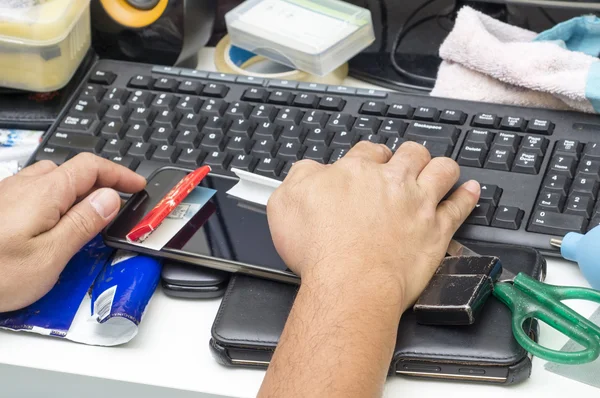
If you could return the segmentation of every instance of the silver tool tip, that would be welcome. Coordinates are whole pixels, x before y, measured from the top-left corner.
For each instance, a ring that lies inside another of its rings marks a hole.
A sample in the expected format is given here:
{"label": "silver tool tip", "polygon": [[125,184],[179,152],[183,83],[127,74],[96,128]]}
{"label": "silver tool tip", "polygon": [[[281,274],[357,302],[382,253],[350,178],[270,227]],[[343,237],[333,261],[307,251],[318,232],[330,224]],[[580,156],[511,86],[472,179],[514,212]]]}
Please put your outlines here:
{"label": "silver tool tip", "polygon": [[561,248],[562,244],[562,239],[554,238],[553,237],[550,241],[551,246],[553,246],[557,248]]}

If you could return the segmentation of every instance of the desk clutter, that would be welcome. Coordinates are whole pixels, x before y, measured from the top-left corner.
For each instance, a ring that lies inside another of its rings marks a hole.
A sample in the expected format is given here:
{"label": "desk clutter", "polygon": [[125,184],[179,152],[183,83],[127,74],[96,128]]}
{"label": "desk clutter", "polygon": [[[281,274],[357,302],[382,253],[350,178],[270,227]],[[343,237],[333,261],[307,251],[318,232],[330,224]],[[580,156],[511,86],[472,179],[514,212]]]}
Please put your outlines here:
{"label": "desk clutter", "polygon": [[[196,50],[208,41],[215,2],[119,1],[117,7],[104,0],[28,0],[0,4],[0,86],[4,88],[0,100],[0,148],[0,180],[37,161],[48,160],[60,165],[82,152],[94,153],[149,178],[168,165],[190,171],[209,165],[211,176],[242,181],[226,193],[240,200],[264,222],[267,198],[285,179],[295,161],[307,159],[333,165],[361,140],[385,145],[394,152],[407,140],[423,144],[434,157],[450,157],[461,166],[461,182],[471,179],[481,182],[481,200],[455,237],[483,256],[485,272],[474,273],[458,322],[450,322],[438,304],[459,289],[452,279],[462,272],[444,266],[465,258],[446,259],[433,281],[414,309],[403,314],[389,375],[506,385],[524,382],[532,375],[532,353],[541,353],[522,342],[540,340],[539,313],[515,326],[510,309],[501,302],[502,269],[541,282],[548,271],[542,254],[577,261],[593,289],[600,289],[600,273],[594,244],[600,231],[600,128],[596,79],[599,52],[592,35],[599,20],[591,17],[578,18],[540,35],[502,23],[466,6],[439,52],[443,62],[431,96],[346,86],[347,61],[376,40],[370,10],[337,0],[246,0],[225,17],[229,33],[218,45],[215,60],[217,72],[195,69]],[[0,315],[1,329],[36,333],[90,345],[113,346],[129,343],[136,335],[159,283],[167,296],[195,299],[224,297],[212,328],[211,351],[216,361],[228,367],[267,368],[295,297],[297,285],[222,271],[227,266],[208,268],[138,252],[120,250],[98,235],[69,262],[56,285],[44,298],[24,309]],[[179,225],[191,236],[215,213],[211,199],[216,189]],[[589,351],[596,359],[600,350],[596,327],[590,327]],[[193,34],[180,32],[193,15],[206,11]],[[554,374],[575,375],[578,366],[547,365]],[[571,358],[565,353],[578,350],[570,341],[555,358]],[[256,66],[265,60],[271,62],[268,72]],[[595,386],[593,377],[572,377]],[[174,235],[170,235],[154,249],[161,250]],[[195,226],[196,213],[206,218]],[[530,54],[543,54],[544,64]],[[581,366],[597,370],[597,362]],[[148,39],[167,31],[159,41]],[[256,186],[267,183],[268,192]],[[264,18],[275,22],[264,27]]]}

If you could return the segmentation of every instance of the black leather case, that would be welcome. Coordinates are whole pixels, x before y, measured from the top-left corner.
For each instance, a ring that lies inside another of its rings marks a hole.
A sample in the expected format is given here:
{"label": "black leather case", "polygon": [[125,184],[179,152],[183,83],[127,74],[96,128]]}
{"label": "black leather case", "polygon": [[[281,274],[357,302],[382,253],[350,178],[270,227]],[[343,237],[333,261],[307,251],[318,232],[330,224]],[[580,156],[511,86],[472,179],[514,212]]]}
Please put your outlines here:
{"label": "black leather case", "polygon": [[[411,309],[402,316],[398,332],[396,347],[389,373],[408,376],[503,384],[515,384],[528,378],[531,371],[531,360],[527,352],[519,346],[512,334],[510,310],[492,296],[486,303],[476,323],[468,326],[429,326],[418,324]],[[212,327],[211,349],[216,360],[223,365],[266,368],[282,332],[297,291],[297,286],[240,275],[232,279]],[[524,272],[541,280],[545,277],[546,262],[539,252],[529,248],[473,242],[462,242],[481,255],[494,255],[500,257],[502,265],[514,273]],[[537,341],[538,325],[534,320],[525,325],[526,331]]]}

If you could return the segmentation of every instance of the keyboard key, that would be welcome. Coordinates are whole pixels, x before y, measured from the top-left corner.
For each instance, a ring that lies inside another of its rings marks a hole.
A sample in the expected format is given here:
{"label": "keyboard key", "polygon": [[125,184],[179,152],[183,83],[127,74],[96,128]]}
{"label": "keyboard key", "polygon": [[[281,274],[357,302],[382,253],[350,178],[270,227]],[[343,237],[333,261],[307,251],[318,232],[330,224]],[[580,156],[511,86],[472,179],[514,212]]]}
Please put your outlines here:
{"label": "keyboard key", "polygon": [[403,118],[411,118],[413,114],[414,110],[415,109],[407,105],[397,104],[392,104],[388,109],[386,113],[386,116],[390,117]]}
{"label": "keyboard key", "polygon": [[48,140],[48,145],[55,147],[61,147],[70,149],[77,152],[92,152],[97,154],[101,151],[105,144],[105,139],[89,135],[83,135],[75,133],[67,133],[57,132]]}
{"label": "keyboard key", "polygon": [[429,123],[416,122],[409,125],[404,135],[407,140],[432,140],[449,144],[450,145],[455,145],[460,134],[460,130],[453,126],[435,124]]}
{"label": "keyboard key", "polygon": [[247,119],[252,111],[252,107],[248,103],[242,102],[235,102],[230,104],[226,112],[225,111],[225,116],[232,118],[240,118]]}
{"label": "keyboard key", "polygon": [[326,126],[327,129],[332,132],[345,131],[350,129],[354,122],[354,117],[348,114],[338,113],[334,113],[330,118]]}
{"label": "keyboard key", "polygon": [[565,198],[562,194],[554,192],[542,192],[539,197],[537,204],[537,208],[543,209],[549,211],[560,213],[563,211],[564,206],[565,202]]}
{"label": "keyboard key", "polygon": [[164,127],[160,126],[162,127],[155,128],[150,137],[150,142],[156,145],[172,145],[176,135],[176,131],[168,127]]}
{"label": "keyboard key", "polygon": [[273,123],[267,122],[258,125],[254,132],[253,137],[258,140],[259,139],[268,139],[277,140],[279,131],[281,130],[281,126],[276,125]]}
{"label": "keyboard key", "polygon": [[155,118],[152,124],[154,126],[161,126],[174,128],[178,123],[180,118],[179,114],[175,111],[168,110],[164,110],[159,112]]}
{"label": "keyboard key", "polygon": [[232,74],[220,73],[213,72],[208,74],[208,79],[219,81],[228,82],[234,82],[236,79],[236,75]]}
{"label": "keyboard key", "polygon": [[250,89],[246,89],[241,99],[245,101],[256,102],[265,102],[267,99],[269,95],[268,91],[262,88],[248,88]]}
{"label": "keyboard key", "polygon": [[263,157],[257,164],[254,170],[254,173],[268,177],[275,178],[273,177],[278,177],[284,164],[284,162],[279,159],[267,157]]}
{"label": "keyboard key", "polygon": [[485,184],[480,184],[481,192],[479,202],[482,203],[490,203],[493,207],[497,207],[499,203],[502,193],[502,189],[495,185]]}
{"label": "keyboard key", "polygon": [[600,160],[584,160],[581,161],[577,170],[577,175],[586,175],[590,178],[594,177],[596,178],[600,177]]}
{"label": "keyboard key", "polygon": [[166,109],[167,110],[171,110],[175,107],[178,102],[178,98],[171,94],[162,93],[158,95],[155,98],[152,103],[152,108],[154,108],[161,111]]}
{"label": "keyboard key", "polygon": [[73,153],[67,148],[55,148],[47,146],[37,151],[35,159],[37,161],[45,160],[49,160],[55,163],[55,164],[60,165],[68,160]]}
{"label": "keyboard key", "polygon": [[[198,70],[194,69],[181,69],[180,74],[180,76],[184,77],[197,78],[203,79],[208,77],[208,72]],[[156,73],[160,73],[162,72],[158,72]]]}
{"label": "keyboard key", "polygon": [[587,228],[587,232],[599,226],[600,226],[600,215],[595,215],[590,222]]}
{"label": "keyboard key", "polygon": [[599,187],[599,181],[595,178],[589,178],[585,177],[581,177],[575,178],[572,184],[570,190],[571,194],[575,194],[589,196],[595,200],[597,196]]}
{"label": "keyboard key", "polygon": [[443,123],[454,124],[463,124],[466,119],[466,115],[465,113],[461,111],[451,110],[445,110],[441,113],[439,121]]}
{"label": "keyboard key", "polygon": [[147,91],[136,90],[130,97],[126,103],[132,107],[137,107],[139,106],[144,107],[148,107],[152,102],[153,94]]}
{"label": "keyboard key", "polygon": [[544,157],[545,153],[548,146],[548,141],[545,137],[533,136],[530,135],[525,137],[521,143],[521,150],[525,150],[530,153],[534,153],[538,155]]}
{"label": "keyboard key", "polygon": [[303,93],[298,95],[294,98],[293,105],[295,106],[309,108],[316,108],[319,102],[319,97],[313,94],[309,94]]}
{"label": "keyboard key", "polygon": [[249,85],[254,85],[261,86],[265,83],[265,79],[253,76],[239,76],[236,78],[236,82]]}
{"label": "keyboard key", "polygon": [[318,107],[321,109],[335,111],[342,111],[345,105],[345,101],[341,97],[331,96],[324,96],[320,101]]}
{"label": "keyboard key", "polygon": [[98,120],[94,118],[86,117],[77,117],[67,116],[60,124],[58,128],[59,131],[76,133],[88,135],[96,135],[100,124]]}
{"label": "keyboard key", "polygon": [[512,173],[513,172],[528,174],[538,174],[539,172],[543,157],[535,153],[530,152],[527,150],[522,150],[517,153],[512,169]]}
{"label": "keyboard key", "polygon": [[381,123],[379,119],[372,117],[358,117],[355,122],[352,131],[362,135],[366,135],[373,134],[377,132]]}
{"label": "keyboard key", "polygon": [[566,214],[580,215],[587,219],[591,217],[594,205],[594,201],[591,197],[587,196],[575,195],[571,195],[568,200],[565,210]]}
{"label": "keyboard key", "polygon": [[341,131],[335,133],[332,140],[330,144],[331,148],[341,148],[350,149],[358,140],[357,134],[352,132],[345,131]]}
{"label": "keyboard key", "polygon": [[102,100],[103,103],[110,104],[124,104],[129,96],[129,92],[127,90],[120,88],[112,88],[106,92]]}
{"label": "keyboard key", "polygon": [[225,101],[216,99],[210,99],[205,101],[200,110],[201,114],[208,117],[215,116],[222,116],[227,109],[228,105]]}
{"label": "keyboard key", "polygon": [[326,145],[322,144],[312,144],[307,147],[306,151],[304,154],[303,159],[308,159],[316,161],[320,163],[326,164],[329,159],[329,150]]}
{"label": "keyboard key", "polygon": [[302,117],[301,123],[302,127],[307,128],[317,128],[315,127],[321,128],[325,126],[328,120],[329,116],[325,113],[321,111],[311,111],[305,113],[303,119]]}
{"label": "keyboard key", "polygon": [[102,150],[102,154],[117,156],[121,156],[126,154],[129,147],[130,143],[124,140],[115,139],[108,140]]}
{"label": "keyboard key", "polygon": [[128,84],[129,87],[136,88],[149,89],[152,87],[153,81],[152,77],[147,75],[134,75],[130,80]]}
{"label": "keyboard key", "polygon": [[200,148],[208,152],[215,151],[223,151],[225,146],[225,136],[221,133],[210,133],[205,135],[200,144]]}
{"label": "keyboard key", "polygon": [[109,85],[113,83],[116,78],[116,74],[112,72],[108,71],[96,70],[90,76],[89,81],[93,83],[105,85]]}
{"label": "keyboard key", "polygon": [[348,153],[349,149],[342,148],[338,148],[333,151],[330,157],[328,164],[332,164],[339,160],[345,155]]}
{"label": "keyboard key", "polygon": [[453,147],[444,143],[430,140],[418,140],[414,141],[417,142],[424,146],[430,153],[431,157],[450,157],[452,153]]}
{"label": "keyboard key", "polygon": [[269,122],[273,122],[278,112],[274,106],[270,105],[259,105],[254,108],[250,115],[250,119],[256,123]]}
{"label": "keyboard key", "polygon": [[474,117],[472,124],[474,126],[479,127],[496,128],[498,125],[498,119],[497,115],[493,114],[484,113],[480,113]]}
{"label": "keyboard key", "polygon": [[124,105],[118,104],[114,104],[110,106],[105,115],[106,118],[122,122],[125,122],[131,113],[131,109]]}
{"label": "keyboard key", "polygon": [[295,89],[299,86],[297,81],[283,80],[272,80],[268,82],[268,87],[281,88],[291,89]]}
{"label": "keyboard key", "polygon": [[134,108],[128,119],[129,123],[136,123],[148,125],[152,122],[155,115],[155,111],[150,108],[140,107],[136,107],[138,108]]}
{"label": "keyboard key", "polygon": [[202,100],[196,97],[185,96],[185,97],[179,99],[179,101],[175,109],[181,112],[181,113],[185,113],[190,112],[197,113],[202,105]]}
{"label": "keyboard key", "polygon": [[379,90],[369,89],[357,89],[357,94],[358,96],[362,96],[378,98],[387,98],[388,94],[388,92]]}
{"label": "keyboard key", "polygon": [[100,136],[106,139],[118,138],[122,138],[123,128],[123,123],[116,121],[109,121],[103,125],[100,131]]}
{"label": "keyboard key", "polygon": [[95,101],[99,101],[104,95],[106,91],[103,87],[94,84],[90,84],[90,85],[85,86],[81,94],[80,98],[85,99],[87,99]]}
{"label": "keyboard key", "polygon": [[111,161],[129,169],[135,171],[139,164],[139,160],[133,158],[128,156],[122,156],[116,155],[118,156],[108,156],[107,159],[111,160]]}
{"label": "keyboard key", "polygon": [[524,214],[524,212],[518,208],[514,207],[504,206],[500,206],[496,211],[491,225],[494,227],[513,230],[519,230]]}
{"label": "keyboard key", "polygon": [[199,95],[202,92],[203,86],[200,82],[193,80],[185,80],[181,82],[177,88],[177,92],[185,94]]}
{"label": "keyboard key", "polygon": [[234,156],[229,166],[231,170],[234,168],[250,172],[254,171],[254,169],[258,160],[252,156],[244,154],[238,154]]}
{"label": "keyboard key", "polygon": [[308,132],[304,141],[306,145],[318,144],[329,145],[331,138],[331,134],[326,130],[322,128],[312,128],[307,130]]}
{"label": "keyboard key", "polygon": [[128,140],[132,142],[147,142],[152,132],[152,129],[145,125],[139,124],[132,125],[126,130],[125,137]]}
{"label": "keyboard key", "polygon": [[382,123],[377,133],[378,134],[384,137],[396,137],[401,136],[405,131],[408,125],[404,121],[392,119],[385,119]]}
{"label": "keyboard key", "polygon": [[226,86],[222,84],[210,83],[205,86],[202,91],[202,95],[205,96],[211,97],[224,98],[227,94],[229,90],[230,89]]}
{"label": "keyboard key", "polygon": [[465,222],[467,224],[480,225],[489,226],[491,223],[494,214],[495,208],[488,203],[480,203],[476,205],[476,206]]}
{"label": "keyboard key", "polygon": [[187,112],[189,113],[184,113],[178,123],[177,127],[181,129],[198,130],[206,123],[206,118],[198,114],[191,112]]}
{"label": "keyboard key", "polygon": [[270,94],[268,98],[268,102],[273,104],[280,105],[287,105],[292,103],[293,97],[294,97],[292,93],[288,91],[284,91],[276,90],[278,91],[274,91]]}
{"label": "keyboard key", "polygon": [[554,126],[550,121],[541,119],[532,119],[529,123],[527,129],[528,132],[538,134],[548,135],[552,133]]}
{"label": "keyboard key", "polygon": [[279,142],[295,142],[302,143],[306,135],[303,129],[298,126],[293,125],[289,125],[284,127],[281,131],[279,138]]}
{"label": "keyboard key", "polygon": [[564,156],[570,156],[578,158],[582,150],[582,146],[579,141],[573,140],[560,140],[556,142],[554,154]]}
{"label": "keyboard key", "polygon": [[204,164],[209,166],[216,171],[224,171],[228,169],[228,166],[231,160],[231,155],[224,152],[214,151],[208,154],[204,160]]}
{"label": "keyboard key", "polygon": [[396,137],[391,137],[386,140],[386,145],[394,154],[400,146],[401,145],[406,141],[404,138]]}
{"label": "keyboard key", "polygon": [[264,139],[256,141],[252,149],[252,155],[259,157],[274,157],[278,149],[278,144],[274,140],[268,139]]}
{"label": "keyboard key", "polygon": [[563,175],[569,178],[573,178],[575,170],[577,163],[576,159],[571,157],[565,157],[560,155],[556,155],[550,160],[550,165],[549,172],[554,174]]}
{"label": "keyboard key", "polygon": [[361,136],[360,141],[369,141],[369,142],[378,144],[385,143],[385,139],[384,137],[373,134],[368,134],[370,135],[365,135]]}
{"label": "keyboard key", "polygon": [[474,129],[469,131],[466,140],[470,144],[481,144],[484,149],[489,150],[495,134],[488,130]]}
{"label": "keyboard key", "polygon": [[301,110],[294,108],[282,108],[279,112],[275,120],[275,123],[281,126],[290,125],[290,124],[294,125],[298,125],[303,117],[303,113]]}
{"label": "keyboard key", "polygon": [[534,213],[528,231],[563,237],[565,235],[570,232],[584,233],[587,226],[587,220],[581,216],[566,214],[562,214],[543,210],[539,210]]}
{"label": "keyboard key", "polygon": [[[182,69],[176,67],[164,66],[162,66],[156,65],[152,67],[152,73],[163,74],[168,75],[172,75],[176,76],[180,75],[183,71]],[[202,73],[203,72],[197,71],[194,72],[198,72]],[[206,78],[206,75],[202,76]],[[187,71],[188,73],[191,71]]]}
{"label": "keyboard key", "polygon": [[246,154],[250,153],[253,143],[250,139],[242,136],[235,136],[230,138],[225,149],[226,152],[231,153]]}
{"label": "keyboard key", "polygon": [[437,121],[438,111],[436,108],[424,107],[417,107],[414,112],[413,117],[415,120],[432,121]]}
{"label": "keyboard key", "polygon": [[178,81],[172,78],[162,77],[161,77],[154,82],[153,88],[158,91],[164,91],[171,92],[175,91],[178,85]]}
{"label": "keyboard key", "polygon": [[519,146],[521,138],[520,136],[512,133],[502,133],[497,134],[492,144],[492,150],[497,149],[505,150],[507,149],[511,151],[516,152]]}
{"label": "keyboard key", "polygon": [[136,158],[143,160],[144,159],[149,159],[155,147],[151,144],[142,142],[135,142],[129,149],[127,155]]}
{"label": "keyboard key", "polygon": [[495,149],[491,151],[490,150],[490,154],[484,166],[487,169],[492,169],[496,170],[509,171],[515,157],[515,153],[507,149]]}
{"label": "keyboard key", "polygon": [[387,110],[387,106],[385,102],[375,101],[370,101],[364,103],[361,107],[359,112],[362,114],[378,116],[384,116]]}
{"label": "keyboard key", "polygon": [[70,109],[69,115],[77,117],[83,117],[102,118],[108,107],[93,100],[81,99]]}
{"label": "keyboard key", "polygon": [[232,122],[227,132],[227,135],[232,136],[236,136],[251,137],[256,127],[254,123],[248,120],[239,119]]}
{"label": "keyboard key", "polygon": [[560,193],[563,195],[567,195],[569,191],[571,180],[567,176],[559,174],[548,174],[544,180],[542,185],[542,189],[548,191],[555,191]]}
{"label": "keyboard key", "polygon": [[507,116],[502,119],[500,126],[500,128],[504,130],[519,131],[523,131],[525,127],[526,122],[524,118],[520,117]]}
{"label": "keyboard key", "polygon": [[162,145],[157,147],[152,156],[151,160],[157,161],[161,161],[165,162],[174,163],[177,158],[179,154],[179,150],[175,146],[167,145]]}
{"label": "keyboard key", "polygon": [[223,117],[213,116],[207,120],[203,127],[201,132],[205,134],[218,133],[224,135],[227,130],[228,130],[232,123]]}
{"label": "keyboard key", "polygon": [[328,86],[323,84],[315,83],[306,83],[300,82],[298,86],[298,89],[306,91],[317,92],[326,92]]}
{"label": "keyboard key", "polygon": [[327,92],[335,93],[340,94],[352,95],[356,94],[356,89],[354,88],[343,86],[330,86],[327,88]]}
{"label": "keyboard key", "polygon": [[583,152],[583,159],[586,160],[600,160],[600,143],[587,143]]}
{"label": "keyboard key", "polygon": [[180,153],[179,157],[177,159],[177,163],[184,166],[188,166],[192,168],[196,168],[197,166],[201,165],[206,155],[206,154],[199,149],[191,148],[183,148]]}

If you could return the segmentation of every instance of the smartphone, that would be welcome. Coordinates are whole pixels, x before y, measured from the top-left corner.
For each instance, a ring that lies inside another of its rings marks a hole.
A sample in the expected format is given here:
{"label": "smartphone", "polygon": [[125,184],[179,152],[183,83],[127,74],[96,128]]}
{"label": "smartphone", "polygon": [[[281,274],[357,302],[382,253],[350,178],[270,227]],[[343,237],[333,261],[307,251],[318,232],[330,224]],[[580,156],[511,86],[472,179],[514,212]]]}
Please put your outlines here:
{"label": "smartphone", "polygon": [[161,276],[161,283],[164,293],[169,296],[179,298],[202,299],[221,297],[224,293],[226,289],[231,275],[227,272],[170,261],[166,261],[163,265]]}
{"label": "smartphone", "polygon": [[216,190],[215,194],[209,201],[161,250],[157,251],[132,244],[126,238],[127,233],[184,177],[193,170],[179,167],[165,167],[158,170],[148,178],[147,186],[144,190],[131,196],[114,220],[103,232],[104,240],[108,246],[154,256],[183,263],[234,273],[240,273],[295,284],[299,284],[299,277],[288,268],[278,254],[273,243],[269,228],[265,209],[240,200],[226,193],[239,181],[234,177],[210,174],[199,185]]}

